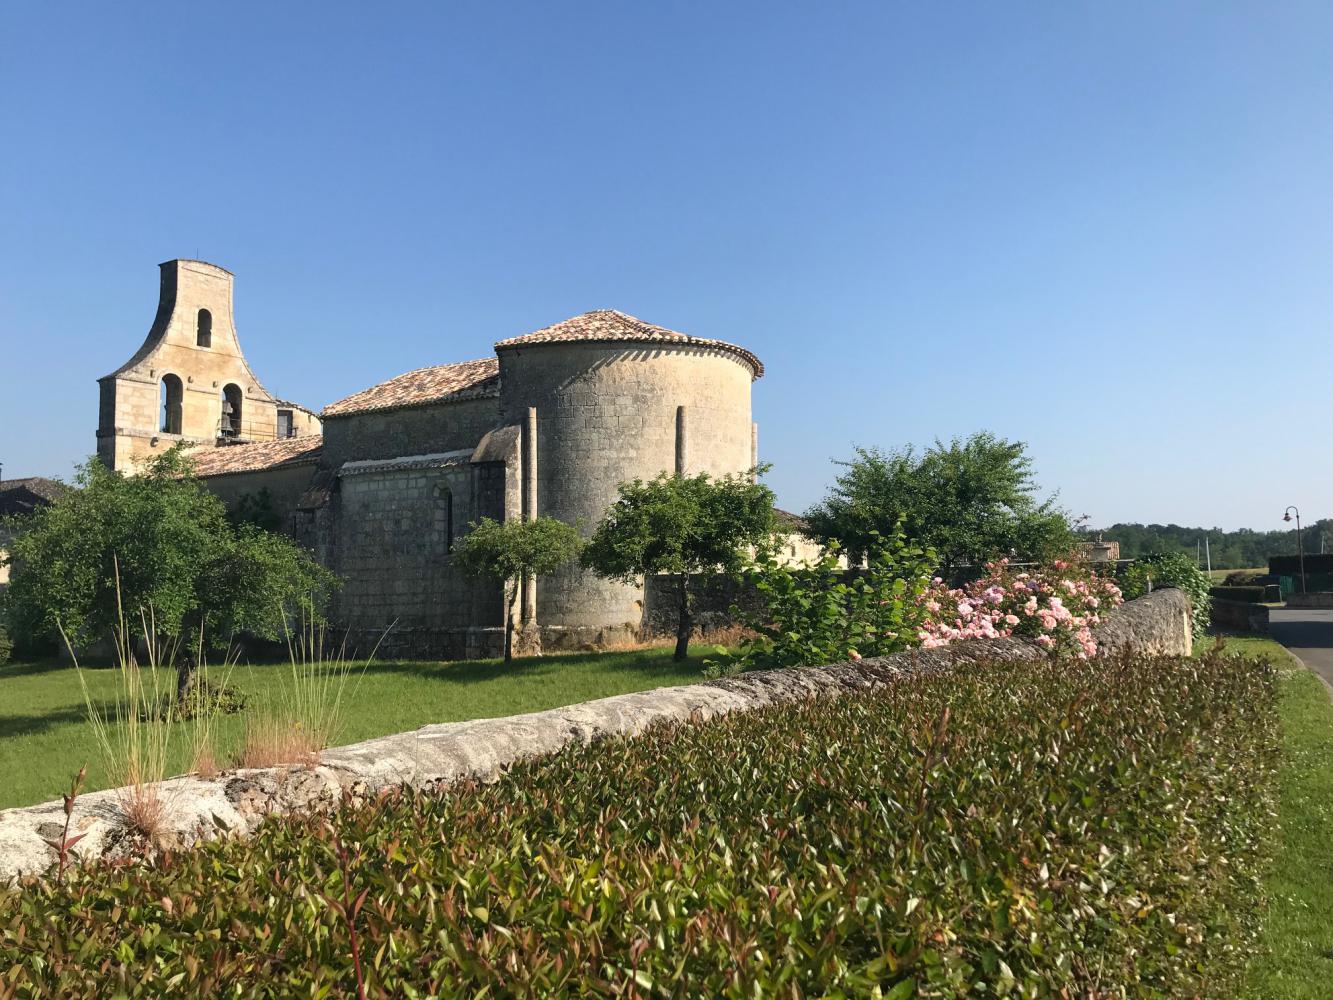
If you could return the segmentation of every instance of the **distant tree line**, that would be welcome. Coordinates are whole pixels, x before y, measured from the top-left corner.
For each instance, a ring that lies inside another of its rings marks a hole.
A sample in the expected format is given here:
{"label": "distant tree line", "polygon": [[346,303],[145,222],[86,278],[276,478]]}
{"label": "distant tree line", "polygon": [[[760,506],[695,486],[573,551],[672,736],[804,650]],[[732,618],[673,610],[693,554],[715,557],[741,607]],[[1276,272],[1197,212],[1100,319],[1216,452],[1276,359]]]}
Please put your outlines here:
{"label": "distant tree line", "polygon": [[[1218,528],[1188,527],[1172,524],[1117,523],[1105,528],[1082,528],[1078,533],[1089,540],[1101,535],[1107,540],[1119,542],[1121,559],[1136,559],[1155,553],[1182,553],[1194,558],[1202,551],[1203,542],[1207,538],[1212,569],[1229,569],[1266,567],[1269,556],[1294,555],[1297,549],[1294,525],[1283,530],[1259,531],[1244,529],[1225,531]],[[1305,553],[1333,552],[1333,520],[1323,519],[1301,526]]]}

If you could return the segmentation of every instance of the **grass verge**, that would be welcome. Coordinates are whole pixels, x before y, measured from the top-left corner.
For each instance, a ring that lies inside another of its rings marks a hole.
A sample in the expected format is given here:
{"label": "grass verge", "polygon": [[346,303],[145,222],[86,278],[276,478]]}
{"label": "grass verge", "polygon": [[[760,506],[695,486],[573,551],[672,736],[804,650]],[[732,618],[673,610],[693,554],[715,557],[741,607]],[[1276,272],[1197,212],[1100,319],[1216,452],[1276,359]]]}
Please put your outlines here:
{"label": "grass verge", "polygon": [[1275,862],[1266,880],[1268,902],[1259,948],[1248,974],[1246,995],[1261,1000],[1316,1000],[1333,994],[1333,737],[1333,701],[1322,681],[1270,638],[1227,638],[1228,648],[1247,655],[1266,654],[1280,665],[1278,710],[1281,722],[1283,752],[1279,775],[1280,796],[1277,821]]}

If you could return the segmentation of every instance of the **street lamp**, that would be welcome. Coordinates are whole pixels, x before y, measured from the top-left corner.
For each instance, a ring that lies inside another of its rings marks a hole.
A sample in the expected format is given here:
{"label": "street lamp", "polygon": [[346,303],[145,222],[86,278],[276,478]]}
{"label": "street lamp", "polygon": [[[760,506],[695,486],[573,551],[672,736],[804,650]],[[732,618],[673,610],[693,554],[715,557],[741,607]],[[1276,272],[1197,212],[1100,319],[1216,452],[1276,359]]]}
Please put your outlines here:
{"label": "street lamp", "polygon": [[1300,515],[1298,508],[1293,505],[1287,507],[1284,513],[1284,523],[1293,521],[1292,512],[1295,511],[1296,532],[1298,547],[1298,553],[1302,593],[1306,593],[1306,582],[1303,557],[1303,541],[1301,536]]}

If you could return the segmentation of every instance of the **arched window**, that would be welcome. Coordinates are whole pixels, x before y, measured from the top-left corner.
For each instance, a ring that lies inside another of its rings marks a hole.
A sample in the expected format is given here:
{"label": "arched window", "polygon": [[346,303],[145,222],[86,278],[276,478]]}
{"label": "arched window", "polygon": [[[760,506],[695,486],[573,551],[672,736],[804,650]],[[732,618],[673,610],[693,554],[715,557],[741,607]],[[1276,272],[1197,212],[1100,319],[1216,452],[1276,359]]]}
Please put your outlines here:
{"label": "arched window", "polygon": [[161,406],[161,418],[160,429],[162,433],[182,434],[183,387],[180,378],[173,374],[168,374],[163,377],[160,390]]}
{"label": "arched window", "polygon": [[231,438],[240,437],[242,432],[242,416],[243,394],[239,387],[234,384],[228,384],[223,390],[221,407],[220,436]]}
{"label": "arched window", "polygon": [[435,529],[441,541],[444,554],[451,553],[454,539],[454,528],[453,499],[451,490],[441,485],[436,491]]}
{"label": "arched window", "polygon": [[212,318],[210,311],[206,309],[199,309],[197,317],[197,346],[205,348],[211,347]]}

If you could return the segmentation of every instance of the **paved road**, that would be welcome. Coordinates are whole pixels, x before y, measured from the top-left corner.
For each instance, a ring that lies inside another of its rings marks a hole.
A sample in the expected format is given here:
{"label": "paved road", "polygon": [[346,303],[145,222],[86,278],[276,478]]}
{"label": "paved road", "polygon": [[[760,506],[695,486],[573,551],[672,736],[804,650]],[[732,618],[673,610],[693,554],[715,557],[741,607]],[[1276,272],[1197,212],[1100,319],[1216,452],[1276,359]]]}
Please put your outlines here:
{"label": "paved road", "polygon": [[1326,683],[1333,685],[1333,609],[1275,609],[1270,610],[1270,632],[1272,637],[1301,659],[1304,663],[1322,677]]}

